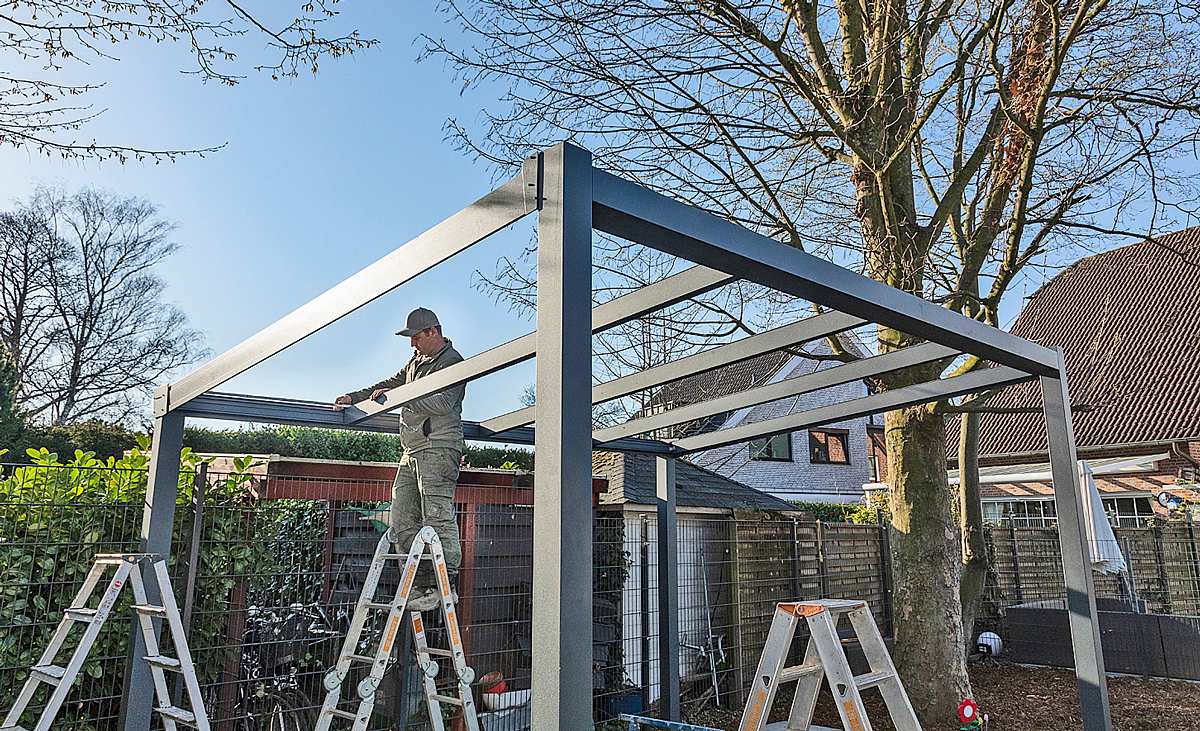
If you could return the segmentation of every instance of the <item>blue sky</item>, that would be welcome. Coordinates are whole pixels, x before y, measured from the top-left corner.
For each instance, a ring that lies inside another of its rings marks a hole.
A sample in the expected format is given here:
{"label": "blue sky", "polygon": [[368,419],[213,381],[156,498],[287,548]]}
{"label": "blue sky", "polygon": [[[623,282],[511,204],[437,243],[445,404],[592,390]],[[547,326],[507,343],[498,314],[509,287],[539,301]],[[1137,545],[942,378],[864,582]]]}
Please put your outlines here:
{"label": "blue sky", "polygon": [[[107,111],[80,138],[161,148],[194,148],[229,143],[217,154],[170,163],[65,162],[5,148],[0,159],[8,173],[0,178],[0,202],[26,197],[35,184],[58,184],[71,191],[85,184],[150,199],[178,226],[175,237],[183,249],[159,270],[169,285],[166,297],[181,307],[215,353],[225,350],[492,189],[492,171],[444,143],[442,125],[451,115],[469,123],[496,93],[490,89],[462,96],[441,61],[416,62],[418,33],[442,34],[453,31],[426,3],[357,3],[345,6],[355,25],[383,43],[361,55],[324,63],[318,75],[276,82],[252,71],[238,87],[224,87],[179,74],[190,62],[183,48],[149,45],[121,48],[121,62],[92,61],[95,74],[109,83],[90,100]],[[391,335],[411,307],[422,304],[436,310],[459,350],[469,355],[526,332],[533,327],[470,286],[474,268],[492,271],[497,255],[528,242],[527,226],[484,242],[223,386],[221,390],[326,400],[398,371],[411,352],[407,340]],[[531,363],[475,383],[464,408],[470,418],[485,418],[518,405],[521,390],[534,379]]]}

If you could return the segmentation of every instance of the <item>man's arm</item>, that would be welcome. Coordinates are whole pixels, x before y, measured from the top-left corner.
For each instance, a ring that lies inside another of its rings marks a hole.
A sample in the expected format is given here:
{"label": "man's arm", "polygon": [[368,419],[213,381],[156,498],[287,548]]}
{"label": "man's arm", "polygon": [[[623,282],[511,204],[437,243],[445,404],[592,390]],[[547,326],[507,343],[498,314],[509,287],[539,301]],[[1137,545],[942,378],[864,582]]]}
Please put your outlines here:
{"label": "man's arm", "polygon": [[334,403],[345,404],[351,404],[360,402],[368,399],[372,393],[378,390],[387,390],[404,384],[404,372],[400,372],[371,386],[360,389],[349,393],[337,399]]}

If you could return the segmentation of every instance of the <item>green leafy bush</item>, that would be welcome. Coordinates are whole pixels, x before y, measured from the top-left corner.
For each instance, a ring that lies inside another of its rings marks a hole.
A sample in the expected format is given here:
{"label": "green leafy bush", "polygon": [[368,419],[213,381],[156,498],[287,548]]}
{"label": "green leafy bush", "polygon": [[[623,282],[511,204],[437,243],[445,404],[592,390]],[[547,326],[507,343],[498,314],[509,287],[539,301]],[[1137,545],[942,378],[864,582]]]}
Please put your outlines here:
{"label": "green leafy bush", "polygon": [[[147,482],[148,437],[140,436],[138,445],[120,458],[98,459],[93,452],[78,450],[65,462],[48,448],[28,449],[29,464],[0,475],[0,674],[0,708],[9,708],[26,676],[22,670],[35,663],[91,566],[95,552],[136,551]],[[247,583],[247,602],[281,600],[282,594],[305,573],[288,570],[297,562],[319,562],[324,510],[320,502],[272,501],[269,510],[256,510],[250,491],[252,459],[238,458],[231,473],[210,476],[205,494],[204,547],[200,555],[195,612],[190,641],[202,684],[215,681],[228,656],[227,626],[229,597],[240,580]],[[130,625],[130,594],[125,593],[100,634],[72,697],[86,699],[64,707],[65,727],[82,730],[115,728]],[[189,447],[182,450],[178,502],[173,531],[177,558],[191,533],[193,486],[200,460]],[[60,664],[74,645],[70,643],[59,657]],[[181,581],[175,578],[177,596],[182,593]],[[284,535],[287,541],[267,540]]]}

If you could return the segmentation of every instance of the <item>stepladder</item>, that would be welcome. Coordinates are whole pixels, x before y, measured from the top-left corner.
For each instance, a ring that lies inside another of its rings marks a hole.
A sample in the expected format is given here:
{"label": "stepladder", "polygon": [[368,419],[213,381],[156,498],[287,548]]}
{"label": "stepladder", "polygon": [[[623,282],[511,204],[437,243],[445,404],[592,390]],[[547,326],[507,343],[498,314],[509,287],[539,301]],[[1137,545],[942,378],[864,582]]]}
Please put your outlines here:
{"label": "stepladder", "polygon": [[[111,615],[123,589],[128,585],[133,591],[133,610],[148,654],[139,659],[149,665],[157,702],[155,710],[165,731],[175,731],[180,726],[208,731],[210,727],[179,611],[172,589],[165,561],[155,554],[127,553],[123,554],[97,554],[91,569],[57,627],[40,659],[33,667],[13,706],[0,724],[0,731],[50,731],[106,621]],[[181,674],[190,708],[173,705],[166,677],[168,671]],[[49,688],[49,694],[31,727],[18,725],[43,685]],[[156,621],[165,621],[176,657],[161,654]],[[57,664],[58,657],[72,640],[80,626],[83,630],[64,665]],[[91,601],[111,568],[115,570],[94,607]],[[154,604],[146,592],[146,581],[153,582],[158,595]]]}
{"label": "stepladder", "polygon": [[[393,662],[393,650],[400,631],[412,632],[415,661],[419,670],[431,728],[435,731],[444,731],[443,706],[458,707],[462,726],[469,731],[480,731],[471,688],[475,675],[467,662],[446,562],[440,539],[433,528],[426,526],[417,535],[406,553],[396,553],[387,531],[379,540],[336,663],[324,676],[325,698],[314,731],[329,731],[342,728],[352,731],[364,731],[368,728],[383,676]],[[430,562],[439,600],[440,615],[449,647],[430,647],[428,628],[421,611],[406,611],[422,562]],[[393,596],[382,600],[376,597],[384,570],[389,564],[401,566],[400,578]],[[357,698],[349,698],[344,689],[353,684]],[[448,661],[446,674],[436,657]],[[439,686],[439,678],[444,674],[452,677]]]}
{"label": "stepladder", "polygon": [[[821,687],[827,681],[845,731],[871,731],[872,727],[863,703],[862,692],[876,688],[881,694],[896,731],[921,731],[921,727],[868,605],[863,601],[839,599],[822,599],[807,601],[778,603],[761,657],[751,687],[738,731],[764,731],[773,702],[782,684],[795,682],[796,686],[785,729],[789,731],[805,731],[809,729]],[[852,672],[838,628],[843,619],[848,620],[870,668],[867,673],[856,675]],[[797,665],[788,665],[793,643],[802,621],[808,625],[809,639],[802,661]]]}

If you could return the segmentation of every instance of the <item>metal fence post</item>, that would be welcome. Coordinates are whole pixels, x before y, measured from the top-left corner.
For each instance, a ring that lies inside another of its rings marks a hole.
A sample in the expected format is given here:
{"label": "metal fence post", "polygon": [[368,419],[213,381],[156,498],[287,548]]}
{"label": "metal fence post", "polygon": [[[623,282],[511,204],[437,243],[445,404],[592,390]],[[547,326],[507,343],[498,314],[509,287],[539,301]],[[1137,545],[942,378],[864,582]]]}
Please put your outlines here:
{"label": "metal fence post", "polygon": [[1163,532],[1162,525],[1157,525],[1152,528],[1155,554],[1157,579],[1162,600],[1162,613],[1167,614],[1173,614],[1169,580],[1167,571]]}
{"label": "metal fence post", "polygon": [[[169,561],[177,495],[184,420],[183,414],[167,411],[155,420],[140,541],[140,551],[158,554]],[[155,692],[149,666],[140,660],[146,653],[145,643],[138,625],[135,621],[130,631],[130,652],[126,659],[125,692],[121,708],[121,726],[126,731],[146,731],[151,725]],[[161,597],[152,566],[146,565],[143,570],[148,604],[159,604]],[[165,399],[165,390],[155,393],[156,405]]]}
{"label": "metal fence post", "polygon": [[650,659],[651,653],[650,606],[650,593],[648,576],[649,568],[649,548],[650,544],[648,514],[642,513],[641,520],[639,588],[641,636],[641,673],[643,709],[649,708],[651,704],[651,668]]}
{"label": "metal fence post", "polygon": [[1073,651],[1084,731],[1111,731],[1112,725],[1092,572],[1085,530],[1084,500],[1089,499],[1080,484],[1065,366],[1061,350],[1058,350],[1058,377],[1040,377],[1057,513],[1059,520],[1059,539],[1062,556]]}
{"label": "metal fence post", "polygon": [[564,142],[542,153],[540,192],[542,204],[538,229],[535,442],[534,554],[533,565],[532,714],[535,729],[584,729],[593,725],[592,568],[593,496],[591,486],[592,427],[591,420],[591,327],[592,169],[590,152]]}
{"label": "metal fence post", "polygon": [[658,583],[660,686],[661,694],[660,715],[664,720],[680,721],[679,619],[678,614],[678,565],[676,494],[676,466],[674,458],[659,456],[656,461],[657,549],[657,579]]}
{"label": "metal fence post", "polygon": [[[182,620],[185,637],[191,642],[191,631],[195,600],[195,591],[199,570],[199,557],[202,534],[208,466],[207,462],[201,462],[193,478],[192,493],[192,523],[183,601]],[[180,674],[175,681],[173,695],[175,705],[180,705],[183,689],[183,678]]]}
{"label": "metal fence post", "polygon": [[1200,610],[1200,556],[1197,551],[1196,538],[1194,530],[1194,522],[1190,517],[1187,521],[1188,543],[1188,550],[1192,568],[1193,576],[1191,583],[1192,596],[1193,602],[1188,611],[1193,613]]}
{"label": "metal fence post", "polygon": [[879,564],[881,591],[883,606],[883,618],[889,635],[894,633],[892,610],[891,585],[890,569],[891,565],[890,554],[890,542],[889,525],[884,519],[882,510],[876,509],[876,519],[880,535],[880,560]]}
{"label": "metal fence post", "polygon": [[1023,590],[1017,534],[1014,517],[1009,516],[1010,550],[1017,603],[1023,603]]}
{"label": "metal fence post", "polygon": [[816,523],[816,538],[820,593],[820,598],[828,598],[828,579],[826,570],[825,537],[824,525],[823,521],[819,520]]}
{"label": "metal fence post", "polygon": [[791,555],[792,567],[793,599],[797,601],[801,599],[802,584],[801,577],[799,549],[798,520],[795,518],[791,518]]}

